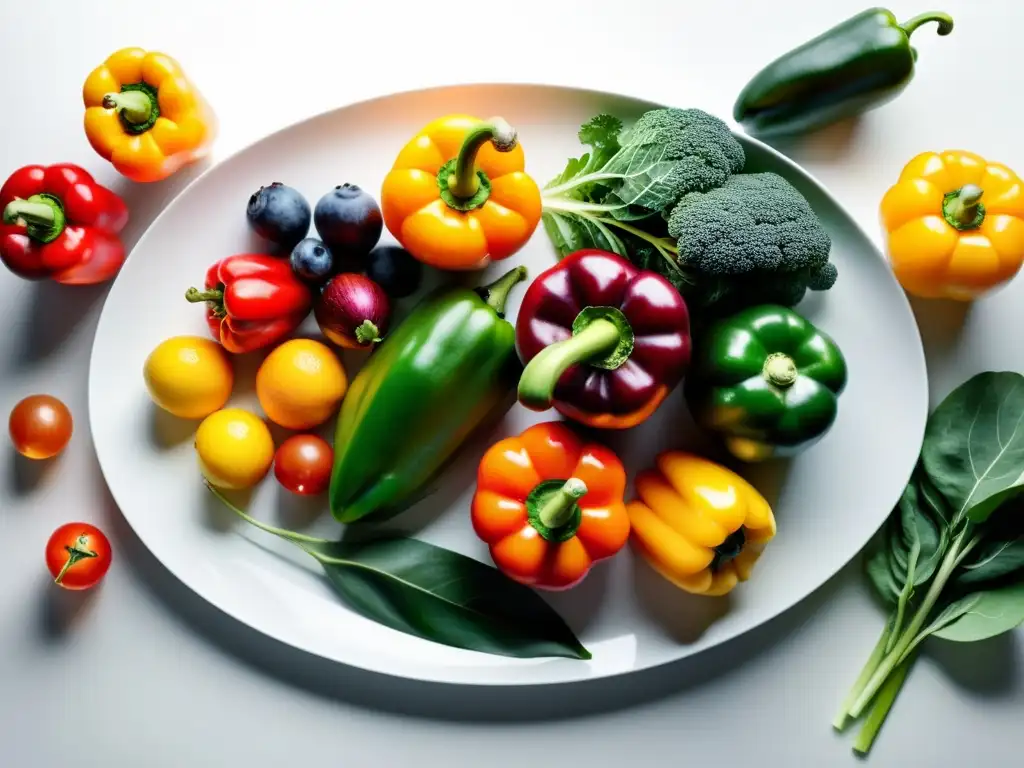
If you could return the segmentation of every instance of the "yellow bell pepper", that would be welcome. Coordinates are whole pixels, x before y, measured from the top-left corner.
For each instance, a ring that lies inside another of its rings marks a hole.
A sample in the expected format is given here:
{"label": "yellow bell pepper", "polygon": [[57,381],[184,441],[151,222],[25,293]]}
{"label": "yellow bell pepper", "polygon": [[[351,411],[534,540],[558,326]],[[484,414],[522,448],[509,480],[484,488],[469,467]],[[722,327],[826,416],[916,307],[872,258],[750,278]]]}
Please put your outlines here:
{"label": "yellow bell pepper", "polygon": [[85,106],[84,126],[87,138],[96,152],[112,163],[118,172],[136,182],[159,181],[208,153],[217,133],[216,119],[206,102],[186,77],[178,63],[167,55],[134,47],[116,51],[90,73],[83,86],[83,98]]}
{"label": "yellow bell pepper", "polygon": [[718,596],[727,594],[740,582],[749,579],[755,562],[776,532],[775,518],[768,502],[750,483],[729,469],[707,459],[681,451],[666,451],[657,456],[656,468],[643,471],[636,477],[635,486],[639,499],[627,504],[634,545],[653,568],[682,590],[699,595]]}
{"label": "yellow bell pepper", "polygon": [[908,293],[924,298],[945,298],[970,301],[1006,283],[1016,275],[1024,262],[1024,184],[1014,172],[1002,164],[988,162],[978,155],[964,151],[946,151],[941,153],[925,152],[916,156],[904,167],[897,182],[883,196],[880,209],[891,267],[896,278]]}

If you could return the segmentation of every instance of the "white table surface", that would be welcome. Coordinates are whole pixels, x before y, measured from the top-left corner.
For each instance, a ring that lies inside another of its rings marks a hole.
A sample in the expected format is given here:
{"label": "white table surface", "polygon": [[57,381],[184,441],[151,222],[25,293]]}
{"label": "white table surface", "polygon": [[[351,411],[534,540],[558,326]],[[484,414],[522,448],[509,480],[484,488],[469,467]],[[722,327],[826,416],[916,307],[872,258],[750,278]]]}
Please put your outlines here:
{"label": "white table surface", "polygon": [[[275,643],[219,613],[176,581],[134,536],[113,504],[93,456],[87,423],[86,386],[91,340],[107,288],[69,289],[23,282],[1,271],[0,406],[4,412],[29,392],[46,391],[65,399],[77,419],[74,439],[58,462],[28,468],[5,446],[0,469],[0,763],[4,768],[341,765],[347,766],[766,765],[812,767],[855,765],[849,741],[829,728],[833,713],[871,649],[882,624],[855,563],[798,607],[741,639],[665,669],[584,685],[505,691],[412,684],[332,665]],[[479,3],[458,14],[442,4],[394,0],[313,2],[78,0],[0,2],[0,72],[4,72],[5,108],[0,130],[0,175],[30,162],[78,161],[127,197],[133,218],[125,237],[132,244],[191,174],[145,188],[124,183],[89,148],[81,128],[80,88],[87,73],[111,51],[129,44],[168,51],[181,61],[220,115],[221,129],[215,160],[300,118],[367,97],[421,86],[465,81],[546,82],[600,88],[712,111],[728,119],[734,97],[749,76],[770,59],[866,6],[857,0],[574,1]],[[1024,171],[1019,50],[1024,8],[1018,0],[953,0],[935,4],[955,16],[956,30],[946,39],[924,27],[913,38],[920,52],[918,76],[900,99],[856,122],[784,149],[820,178],[877,239],[877,201],[907,160],[919,151],[964,147]],[[1024,704],[1024,633],[966,646],[928,643],[868,762],[878,767],[1019,766],[1018,736]],[[1023,279],[971,308],[914,302],[928,357],[933,403],[968,376],[986,369],[1024,370]],[[94,521],[113,539],[114,563],[101,588],[81,595],[51,586],[42,551],[52,529],[73,518]],[[933,4],[901,1],[892,6],[899,18],[914,16]],[[455,56],[457,36],[467,54]]]}

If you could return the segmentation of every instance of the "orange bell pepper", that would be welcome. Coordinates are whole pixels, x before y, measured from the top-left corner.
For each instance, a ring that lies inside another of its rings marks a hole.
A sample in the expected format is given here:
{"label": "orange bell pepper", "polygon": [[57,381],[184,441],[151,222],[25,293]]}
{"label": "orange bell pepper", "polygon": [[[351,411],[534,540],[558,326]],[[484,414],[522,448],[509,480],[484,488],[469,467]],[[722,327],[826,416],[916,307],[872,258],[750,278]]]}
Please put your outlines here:
{"label": "orange bell pepper", "polygon": [[216,119],[206,102],[186,77],[178,63],[167,55],[136,48],[126,48],[115,52],[90,73],[83,86],[83,98],[85,106],[84,127],[88,140],[96,152],[112,163],[117,171],[131,180],[139,182],[159,181],[208,153],[217,132]]}
{"label": "orange bell pepper", "polygon": [[894,275],[908,293],[925,298],[947,298],[964,301],[972,300],[1006,283],[1016,275],[1024,262],[1024,184],[1016,174],[1004,165],[988,162],[977,155],[966,151],[947,151],[942,153],[924,152],[915,157],[904,167],[897,182],[884,194],[880,207],[889,258]]}
{"label": "orange bell pepper", "polygon": [[530,239],[541,218],[541,195],[537,183],[524,172],[525,158],[514,129],[500,117],[484,121],[460,113],[433,120],[404,146],[384,180],[380,197],[384,222],[390,232],[415,259],[442,270],[476,270],[514,254]]}
{"label": "orange bell pepper", "polygon": [[521,583],[549,590],[564,590],[581,582],[595,562],[613,556],[623,548],[629,537],[630,525],[623,499],[627,475],[621,462],[611,450],[599,444],[585,444],[562,422],[546,422],[532,426],[519,435],[496,442],[485,454],[478,468],[478,483],[471,507],[472,524],[477,536],[488,544],[493,561],[504,574]]}

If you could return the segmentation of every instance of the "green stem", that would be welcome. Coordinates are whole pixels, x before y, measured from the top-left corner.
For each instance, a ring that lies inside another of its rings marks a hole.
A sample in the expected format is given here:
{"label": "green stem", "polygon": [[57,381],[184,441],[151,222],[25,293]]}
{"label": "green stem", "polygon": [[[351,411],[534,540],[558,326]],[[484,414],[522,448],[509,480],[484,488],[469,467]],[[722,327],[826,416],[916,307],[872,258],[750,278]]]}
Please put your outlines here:
{"label": "green stem", "polygon": [[154,109],[154,102],[150,95],[142,90],[129,90],[120,92],[112,92],[104,95],[102,105],[108,109],[116,109],[124,121],[132,125],[137,126],[146,124],[151,119]]}
{"label": "green stem", "polygon": [[13,199],[3,210],[2,219],[5,224],[12,225],[20,221],[24,222],[29,236],[42,243],[52,242],[64,231],[66,218],[60,199],[52,195],[43,193],[31,196],[27,199]]}
{"label": "green stem", "polygon": [[200,303],[204,302],[209,303],[215,316],[223,317],[226,312],[224,305],[222,288],[212,289],[201,291],[191,286],[185,293],[186,300],[192,303]]}
{"label": "green stem", "polygon": [[359,344],[366,344],[380,342],[379,331],[376,325],[371,321],[367,319],[362,322],[355,330],[354,334],[356,339]]}
{"label": "green stem", "polygon": [[949,578],[957,564],[961,546],[967,532],[965,528],[954,540],[912,621],[895,646],[872,676],[870,681],[849,712],[854,718],[859,717],[874,696],[881,687],[887,677],[902,660],[927,620]]}
{"label": "green stem", "polygon": [[574,514],[576,504],[588,491],[586,484],[578,478],[571,477],[553,494],[546,500],[539,510],[538,517],[541,523],[548,528],[556,529],[568,523]]}
{"label": "green stem", "polygon": [[229,509],[245,521],[266,532],[293,542],[306,542],[316,544],[328,544],[333,543],[325,539],[306,535],[268,525],[252,517],[231,502],[216,488],[207,481],[207,488]]}
{"label": "green stem", "polygon": [[914,580],[916,572],[916,567],[920,552],[920,540],[915,540],[908,555],[906,581],[898,599],[896,615],[886,650],[887,653],[891,651],[901,631],[908,603],[914,587]]}
{"label": "green stem", "polygon": [[912,18],[900,25],[908,37],[919,27],[926,23],[937,22],[938,24],[937,34],[944,37],[953,31],[954,25],[953,19],[948,14],[941,12],[925,12]]}
{"label": "green stem", "polygon": [[473,198],[479,187],[479,180],[476,172],[475,161],[480,148],[489,140],[499,152],[509,152],[517,145],[517,133],[502,117],[495,117],[472,128],[465,136],[457,158],[453,175],[449,182],[448,189],[454,197],[464,199]]}
{"label": "green stem", "polygon": [[68,557],[61,569],[55,578],[54,583],[60,585],[68,570],[76,563],[85,558],[97,557],[97,552],[86,549],[86,537],[84,534],[79,536],[73,547],[64,547],[68,553]]}
{"label": "green stem", "polygon": [[859,754],[868,754],[902,687],[913,661],[913,657],[909,657],[898,665],[879,691],[871,710],[855,740],[853,750]]}
{"label": "green stem", "polygon": [[771,353],[766,359],[762,371],[764,378],[771,384],[778,387],[789,387],[794,383],[798,375],[798,370],[792,358],[784,353]]}
{"label": "green stem", "polygon": [[605,319],[598,319],[589,323],[583,330],[567,339],[549,345],[535,356],[526,366],[520,378],[518,389],[518,399],[525,407],[537,410],[545,410],[551,406],[556,386],[562,375],[572,366],[596,357],[603,357],[616,349],[622,337],[620,328],[612,321]]}
{"label": "green stem", "polygon": [[841,731],[845,728],[850,710],[884,657],[889,640],[892,635],[891,626],[888,622],[886,627],[854,684],[843,701],[840,709],[832,723],[835,729]]}
{"label": "green stem", "polygon": [[985,207],[980,201],[983,194],[982,188],[973,184],[966,184],[959,189],[944,196],[942,207],[943,216],[950,225],[958,230],[976,229],[984,221],[985,213]]}
{"label": "green stem", "polygon": [[483,299],[495,312],[499,318],[504,318],[505,308],[510,291],[520,282],[526,279],[528,272],[525,266],[521,265],[512,269],[490,284],[478,288],[477,292]]}

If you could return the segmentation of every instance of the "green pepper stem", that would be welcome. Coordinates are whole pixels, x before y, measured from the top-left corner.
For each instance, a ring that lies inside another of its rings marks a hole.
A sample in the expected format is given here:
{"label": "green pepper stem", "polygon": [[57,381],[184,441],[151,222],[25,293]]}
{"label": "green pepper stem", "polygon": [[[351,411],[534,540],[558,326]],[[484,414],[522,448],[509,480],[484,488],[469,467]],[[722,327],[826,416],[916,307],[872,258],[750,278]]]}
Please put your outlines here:
{"label": "green pepper stem", "polygon": [[556,529],[568,523],[573,515],[577,501],[585,495],[588,491],[586,484],[578,478],[570,477],[562,486],[545,501],[538,513],[538,520],[549,529]]}
{"label": "green pepper stem", "polygon": [[367,344],[381,341],[378,328],[372,321],[366,319],[356,328],[354,334],[356,339],[359,344]]}
{"label": "green pepper stem", "polygon": [[130,90],[119,92],[112,92],[104,95],[102,103],[105,108],[117,110],[125,121],[134,125],[141,125],[150,120],[154,110],[153,100],[149,94],[141,90]]}
{"label": "green pepper stem", "polygon": [[188,301],[193,303],[208,302],[221,302],[223,299],[223,291],[218,289],[211,289],[200,291],[194,287],[190,287],[186,292],[185,297]]}
{"label": "green pepper stem", "polygon": [[949,224],[959,230],[972,229],[977,228],[984,219],[984,207],[980,201],[983,194],[983,188],[973,184],[966,184],[958,190],[945,196],[942,207],[943,216]]}
{"label": "green pepper stem", "polygon": [[908,20],[900,26],[908,36],[912,35],[915,30],[922,25],[933,21],[938,23],[937,34],[944,37],[953,31],[954,23],[952,18],[948,14],[941,12],[925,12]]}
{"label": "green pepper stem", "polygon": [[45,203],[31,202],[25,200],[17,199],[10,202],[3,211],[3,222],[9,225],[14,224],[20,219],[24,220],[27,225],[41,227],[51,227],[55,219],[55,212],[53,207]]}
{"label": "green pepper stem", "polygon": [[783,353],[773,353],[767,357],[763,366],[763,376],[770,383],[779,387],[787,387],[793,384],[797,377],[798,371],[794,361],[790,356]]}
{"label": "green pepper stem", "polygon": [[494,117],[473,128],[466,134],[457,157],[454,173],[449,181],[448,189],[455,198],[466,199],[473,197],[479,188],[479,180],[476,173],[475,162],[479,149],[489,140],[499,152],[509,152],[517,145],[517,133],[502,117]]}
{"label": "green pepper stem", "polygon": [[520,265],[507,272],[495,281],[477,289],[478,293],[500,318],[504,318],[506,303],[512,288],[527,277],[528,271],[525,266]]}
{"label": "green pepper stem", "polygon": [[551,406],[556,386],[562,375],[572,366],[590,359],[607,355],[618,347],[621,337],[621,330],[614,322],[603,318],[594,320],[578,333],[565,340],[553,343],[542,350],[527,364],[520,378],[518,389],[518,399],[525,407],[535,410],[545,410]]}

